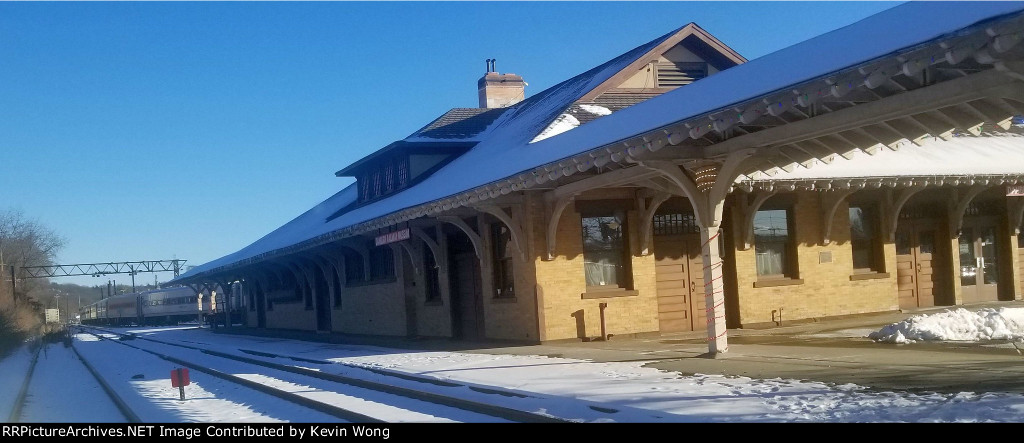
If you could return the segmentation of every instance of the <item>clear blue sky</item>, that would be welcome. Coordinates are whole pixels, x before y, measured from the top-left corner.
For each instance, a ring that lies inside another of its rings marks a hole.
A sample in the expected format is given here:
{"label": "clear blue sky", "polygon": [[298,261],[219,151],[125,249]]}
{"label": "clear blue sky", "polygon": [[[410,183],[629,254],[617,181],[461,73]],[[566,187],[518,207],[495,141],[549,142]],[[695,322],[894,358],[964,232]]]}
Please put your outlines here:
{"label": "clear blue sky", "polygon": [[[263,2],[189,3],[0,2],[0,209],[18,209],[64,236],[68,244],[58,257],[61,263],[179,259],[198,265],[241,249],[346,186],[350,180],[333,176],[335,171],[394,140],[401,139],[452,107],[476,107],[476,80],[485,73],[485,58],[497,58],[497,71],[523,75],[529,96],[689,22],[695,22],[750,60],[895,6],[896,2]],[[61,283],[106,284],[107,278],[78,277],[57,279]],[[136,281],[153,282],[153,274],[141,274]]]}

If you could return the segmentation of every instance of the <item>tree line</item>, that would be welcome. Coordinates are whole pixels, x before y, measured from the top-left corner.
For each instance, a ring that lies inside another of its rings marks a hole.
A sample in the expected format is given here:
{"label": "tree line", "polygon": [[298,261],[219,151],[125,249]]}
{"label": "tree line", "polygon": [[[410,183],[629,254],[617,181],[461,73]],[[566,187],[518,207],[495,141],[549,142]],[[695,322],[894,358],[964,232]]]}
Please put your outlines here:
{"label": "tree line", "polygon": [[44,321],[42,314],[45,307],[43,301],[50,300],[54,294],[48,279],[21,279],[12,271],[22,266],[46,266],[53,265],[57,254],[65,244],[65,239],[36,220],[30,219],[18,210],[5,210],[0,212],[0,282],[0,356],[5,355],[10,349],[19,344],[28,336],[40,334]]}

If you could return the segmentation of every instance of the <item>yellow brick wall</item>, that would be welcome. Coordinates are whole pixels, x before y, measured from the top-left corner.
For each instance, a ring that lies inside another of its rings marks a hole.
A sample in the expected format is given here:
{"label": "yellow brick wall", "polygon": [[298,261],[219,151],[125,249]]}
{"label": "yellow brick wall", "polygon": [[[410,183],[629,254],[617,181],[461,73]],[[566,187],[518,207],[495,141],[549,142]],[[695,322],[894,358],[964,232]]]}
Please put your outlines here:
{"label": "yellow brick wall", "polygon": [[[278,301],[273,303],[273,310],[267,310],[266,323],[267,328],[277,329],[316,330],[315,310],[306,310],[304,301],[300,300],[295,301],[282,302]],[[267,293],[267,299],[273,299],[292,296],[295,293],[289,289],[284,291],[275,291]],[[253,320],[252,325],[256,325],[256,321],[255,312],[253,312]]]}
{"label": "yellow brick wall", "polygon": [[406,332],[404,294],[401,280],[390,283],[386,283],[354,286],[344,288],[342,294],[342,305],[340,309],[334,308],[332,318],[332,330],[336,332],[356,334],[404,336]]}
{"label": "yellow brick wall", "polygon": [[534,271],[534,261],[525,262],[520,259],[517,252],[513,265],[513,270],[515,277],[515,300],[494,298],[495,292],[494,288],[483,288],[483,298],[485,337],[495,339],[537,341],[536,306],[533,275]]}
{"label": "yellow brick wall", "polygon": [[[822,246],[822,216],[817,192],[798,192],[793,212],[797,249],[799,278],[804,280],[804,284],[761,288],[755,288],[754,283],[757,279],[755,249],[731,251],[736,261],[739,317],[741,325],[773,322],[772,310],[782,310],[782,321],[894,310],[898,309],[896,284],[895,245],[889,242],[884,243],[885,271],[889,273],[889,278],[853,281],[849,278],[852,273],[852,253],[847,203],[842,203],[836,212],[831,230],[832,243]],[[832,263],[819,263],[820,252],[832,252]],[[733,220],[743,219],[737,216]]]}
{"label": "yellow brick wall", "polygon": [[446,295],[441,295],[444,299],[443,304],[425,304],[422,295],[418,296],[417,314],[418,328],[418,334],[427,337],[452,337],[451,320],[451,312]]}
{"label": "yellow brick wall", "polygon": [[600,337],[600,302],[608,303],[605,313],[606,319],[606,332],[611,335],[650,332],[658,331],[657,298],[655,287],[654,255],[638,257],[638,220],[636,211],[628,211],[629,245],[634,254],[632,258],[633,284],[639,295],[634,296],[581,299],[581,294],[585,293],[584,262],[582,251],[582,236],[581,217],[571,204],[564,210],[557,226],[557,236],[554,260],[548,261],[540,259],[546,250],[546,228],[543,205],[534,206],[531,226],[534,249],[540,252],[534,258],[537,279],[536,290],[542,303],[543,340],[576,339],[582,335],[591,338]]}

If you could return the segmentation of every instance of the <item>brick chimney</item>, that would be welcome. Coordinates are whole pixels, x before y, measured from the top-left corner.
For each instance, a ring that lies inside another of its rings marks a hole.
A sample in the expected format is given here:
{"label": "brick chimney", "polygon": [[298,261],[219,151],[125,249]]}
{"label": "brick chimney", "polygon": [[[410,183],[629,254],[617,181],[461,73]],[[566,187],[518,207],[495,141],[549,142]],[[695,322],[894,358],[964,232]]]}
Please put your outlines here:
{"label": "brick chimney", "polygon": [[500,74],[494,68],[495,59],[487,59],[487,72],[478,82],[479,108],[500,108],[510,106],[523,100],[525,96],[525,87],[527,83],[523,81],[522,77],[512,73]]}

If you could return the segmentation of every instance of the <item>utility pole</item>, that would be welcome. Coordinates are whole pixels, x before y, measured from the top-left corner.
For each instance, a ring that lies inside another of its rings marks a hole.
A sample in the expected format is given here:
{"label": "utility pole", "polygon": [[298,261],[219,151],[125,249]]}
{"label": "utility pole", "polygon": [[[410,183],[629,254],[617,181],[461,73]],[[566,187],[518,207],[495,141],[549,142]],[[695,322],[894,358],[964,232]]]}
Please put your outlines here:
{"label": "utility pole", "polygon": [[16,309],[18,304],[16,290],[15,266],[16,265],[10,265],[10,269],[12,297],[13,303]]}

